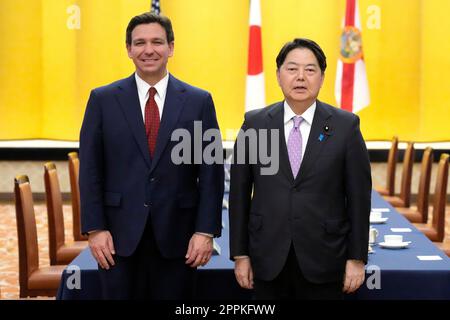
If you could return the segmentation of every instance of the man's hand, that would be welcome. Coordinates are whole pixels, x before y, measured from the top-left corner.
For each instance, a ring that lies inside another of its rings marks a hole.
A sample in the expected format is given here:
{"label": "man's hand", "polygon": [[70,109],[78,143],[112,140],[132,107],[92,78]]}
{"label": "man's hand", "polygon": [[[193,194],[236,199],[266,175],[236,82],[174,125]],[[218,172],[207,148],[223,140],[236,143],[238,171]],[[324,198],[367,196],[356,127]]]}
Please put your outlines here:
{"label": "man's hand", "polygon": [[213,241],[212,237],[205,235],[195,233],[190,239],[187,253],[185,257],[187,259],[185,264],[188,264],[193,268],[206,265],[210,259],[212,254],[213,248]]}
{"label": "man's hand", "polygon": [[89,233],[88,240],[90,249],[94,257],[102,268],[108,270],[110,267],[115,265],[112,255],[116,254],[115,253],[112,237],[109,231],[103,230],[100,230]]}
{"label": "man's hand", "polygon": [[248,257],[245,257],[241,258],[235,259],[235,276],[237,281],[242,288],[249,289],[253,289],[253,273],[251,265],[250,258]]}
{"label": "man's hand", "polygon": [[351,293],[357,290],[361,286],[364,281],[365,277],[365,266],[363,261],[357,260],[347,260],[346,265],[344,280],[343,292],[347,293]]}

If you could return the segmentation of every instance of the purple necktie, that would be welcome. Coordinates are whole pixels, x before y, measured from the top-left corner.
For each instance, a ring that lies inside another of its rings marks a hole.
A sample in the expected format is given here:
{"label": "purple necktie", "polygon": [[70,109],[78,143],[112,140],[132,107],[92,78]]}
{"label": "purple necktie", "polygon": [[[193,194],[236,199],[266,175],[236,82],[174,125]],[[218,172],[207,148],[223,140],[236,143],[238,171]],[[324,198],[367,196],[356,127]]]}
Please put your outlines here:
{"label": "purple necktie", "polygon": [[302,138],[299,126],[303,119],[301,116],[295,116],[291,119],[293,119],[294,125],[290,132],[288,139],[288,152],[291,168],[294,178],[297,176],[301,164],[302,158]]}

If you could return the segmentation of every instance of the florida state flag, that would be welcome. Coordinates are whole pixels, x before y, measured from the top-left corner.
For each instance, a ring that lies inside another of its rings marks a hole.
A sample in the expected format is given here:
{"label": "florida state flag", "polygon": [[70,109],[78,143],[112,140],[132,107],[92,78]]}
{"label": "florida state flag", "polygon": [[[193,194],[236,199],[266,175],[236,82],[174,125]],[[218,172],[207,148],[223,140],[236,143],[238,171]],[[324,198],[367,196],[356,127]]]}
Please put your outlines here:
{"label": "florida state flag", "polygon": [[339,107],[349,111],[355,113],[368,106],[370,102],[370,98],[362,45],[361,25],[359,17],[359,12],[357,0],[346,0],[346,6],[345,25],[340,40],[340,52],[338,61],[335,88],[335,96]]}

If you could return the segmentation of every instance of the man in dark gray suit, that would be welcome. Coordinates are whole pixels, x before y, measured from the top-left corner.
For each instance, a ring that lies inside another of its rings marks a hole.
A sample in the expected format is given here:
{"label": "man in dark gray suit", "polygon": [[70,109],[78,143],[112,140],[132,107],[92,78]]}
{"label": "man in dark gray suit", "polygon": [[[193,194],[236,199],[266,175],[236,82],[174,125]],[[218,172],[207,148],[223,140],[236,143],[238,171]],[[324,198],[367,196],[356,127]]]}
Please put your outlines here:
{"label": "man in dark gray suit", "polygon": [[[230,254],[235,263],[236,279],[242,287],[255,290],[255,298],[260,299],[342,299],[344,292],[350,293],[360,287],[364,280],[368,249],[369,216],[371,205],[371,175],[368,153],[359,126],[358,116],[321,102],[317,98],[324,79],[326,58],[321,48],[313,41],[306,39],[295,39],[283,47],[277,57],[277,79],[285,97],[284,101],[247,113],[238,140],[245,138],[244,148],[238,148],[239,142],[235,144],[234,159],[231,169],[230,208]],[[269,141],[270,149],[280,151],[270,157],[279,156],[279,170],[274,174],[264,174],[264,163],[259,159],[254,162],[248,161],[253,157],[249,132],[254,130],[260,147],[262,129],[279,132],[279,140]]]}

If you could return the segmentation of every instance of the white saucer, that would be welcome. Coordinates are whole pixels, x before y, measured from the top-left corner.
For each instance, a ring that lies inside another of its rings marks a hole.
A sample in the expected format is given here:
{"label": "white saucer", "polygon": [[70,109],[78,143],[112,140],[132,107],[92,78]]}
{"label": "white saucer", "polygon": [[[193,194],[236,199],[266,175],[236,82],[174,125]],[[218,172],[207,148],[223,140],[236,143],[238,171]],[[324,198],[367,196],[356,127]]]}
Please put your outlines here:
{"label": "white saucer", "polygon": [[385,248],[394,249],[406,248],[411,242],[412,241],[408,241],[404,242],[398,243],[393,244],[395,243],[380,242],[379,245],[380,246]]}
{"label": "white saucer", "polygon": [[384,218],[374,219],[370,219],[370,223],[375,224],[380,224],[384,223],[389,219],[386,217]]}

